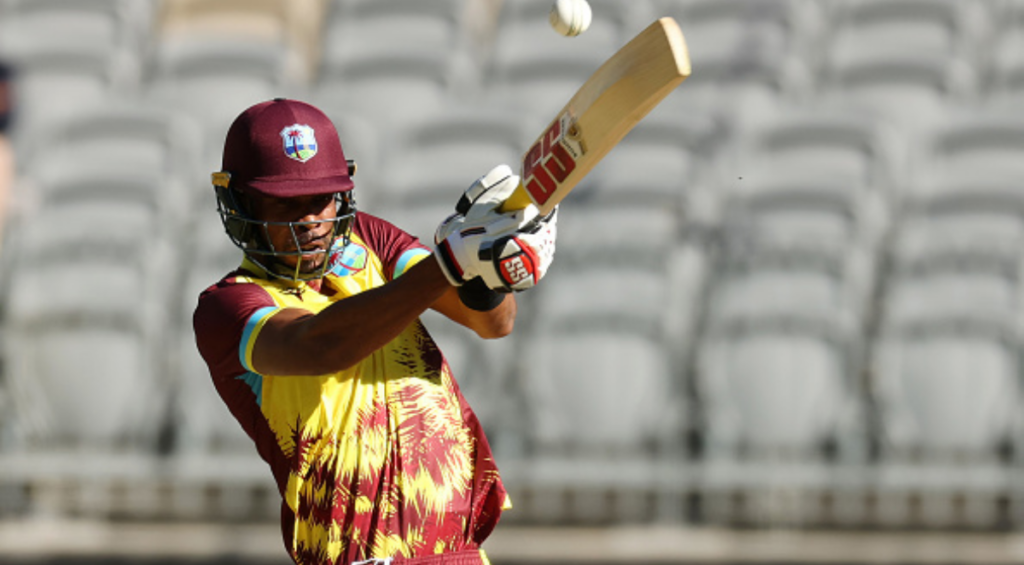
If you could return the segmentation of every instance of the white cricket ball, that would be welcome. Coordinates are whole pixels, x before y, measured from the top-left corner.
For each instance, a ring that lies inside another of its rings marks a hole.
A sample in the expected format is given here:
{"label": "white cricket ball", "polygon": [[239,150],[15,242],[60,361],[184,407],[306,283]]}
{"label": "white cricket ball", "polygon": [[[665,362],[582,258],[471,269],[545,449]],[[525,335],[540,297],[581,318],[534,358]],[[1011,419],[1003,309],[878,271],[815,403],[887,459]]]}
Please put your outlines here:
{"label": "white cricket ball", "polygon": [[559,34],[569,37],[576,36],[587,30],[592,20],[592,9],[586,0],[556,0],[551,9],[549,17],[552,26]]}

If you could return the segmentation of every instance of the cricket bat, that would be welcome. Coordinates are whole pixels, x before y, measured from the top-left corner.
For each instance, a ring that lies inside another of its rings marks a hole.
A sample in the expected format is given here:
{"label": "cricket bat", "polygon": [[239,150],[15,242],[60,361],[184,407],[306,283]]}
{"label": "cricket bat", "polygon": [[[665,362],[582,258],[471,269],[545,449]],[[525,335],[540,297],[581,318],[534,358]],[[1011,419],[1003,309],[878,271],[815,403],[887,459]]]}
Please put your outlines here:
{"label": "cricket bat", "polygon": [[522,158],[520,173],[521,184],[502,206],[502,211],[520,210],[532,203],[538,207],[542,216],[551,212],[633,127],[689,76],[691,69],[689,55],[682,32],[673,18],[663,17],[646,28],[609,58],[579,89]]}

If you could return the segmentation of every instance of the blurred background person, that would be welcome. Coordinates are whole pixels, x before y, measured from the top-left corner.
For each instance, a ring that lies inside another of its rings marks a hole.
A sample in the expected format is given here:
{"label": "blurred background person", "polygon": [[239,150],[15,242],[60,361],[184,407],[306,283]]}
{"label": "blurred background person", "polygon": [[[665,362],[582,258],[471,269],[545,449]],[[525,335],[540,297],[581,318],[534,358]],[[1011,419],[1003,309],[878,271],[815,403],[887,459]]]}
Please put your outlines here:
{"label": "blurred background person", "polygon": [[0,242],[5,229],[8,204],[14,177],[14,157],[9,135],[13,117],[12,72],[10,66],[0,59]]}

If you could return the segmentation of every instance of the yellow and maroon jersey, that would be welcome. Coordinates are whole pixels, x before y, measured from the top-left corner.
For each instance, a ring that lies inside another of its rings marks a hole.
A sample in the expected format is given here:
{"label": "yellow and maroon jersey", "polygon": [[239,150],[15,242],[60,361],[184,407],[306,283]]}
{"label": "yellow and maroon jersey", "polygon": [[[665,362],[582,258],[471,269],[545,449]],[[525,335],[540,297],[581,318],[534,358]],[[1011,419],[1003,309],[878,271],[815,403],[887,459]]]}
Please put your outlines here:
{"label": "yellow and maroon jersey", "polygon": [[393,340],[348,370],[316,377],[262,375],[251,366],[252,348],[266,322],[284,308],[301,308],[316,313],[335,302],[392,280],[430,253],[416,239],[377,217],[358,213],[349,245],[336,245],[331,254],[329,271],[319,286],[270,278],[249,261],[201,294],[193,319],[197,343],[221,397],[256,445],[261,457],[269,464],[283,499],[282,524],[286,546],[298,564],[346,564],[360,560],[393,556],[416,557],[477,548],[491,531],[509,502],[480,424],[461,394],[445,359],[418,319]]}

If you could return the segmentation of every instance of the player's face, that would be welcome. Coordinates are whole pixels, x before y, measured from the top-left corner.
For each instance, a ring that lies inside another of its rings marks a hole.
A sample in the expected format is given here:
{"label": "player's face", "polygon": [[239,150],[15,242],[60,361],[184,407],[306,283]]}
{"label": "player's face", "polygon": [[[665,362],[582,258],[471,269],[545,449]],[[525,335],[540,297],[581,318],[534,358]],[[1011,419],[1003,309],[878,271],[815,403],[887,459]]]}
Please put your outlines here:
{"label": "player's face", "polygon": [[253,215],[260,220],[271,222],[303,222],[296,225],[274,224],[267,226],[267,237],[274,250],[289,253],[301,250],[307,254],[300,256],[282,256],[277,259],[293,270],[297,263],[302,262],[298,270],[303,273],[313,273],[322,266],[332,242],[333,222],[337,215],[337,211],[333,194],[289,198],[262,197],[253,199]]}

